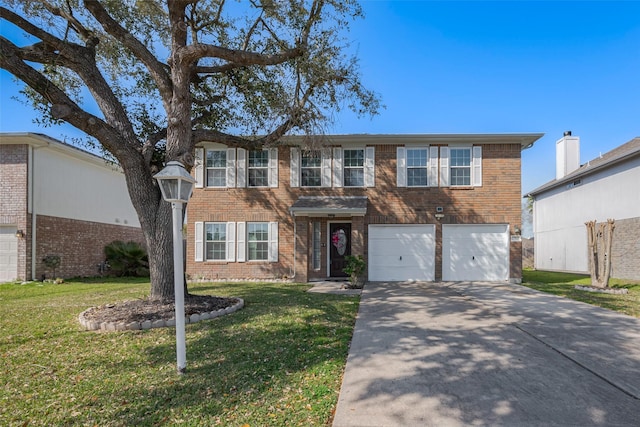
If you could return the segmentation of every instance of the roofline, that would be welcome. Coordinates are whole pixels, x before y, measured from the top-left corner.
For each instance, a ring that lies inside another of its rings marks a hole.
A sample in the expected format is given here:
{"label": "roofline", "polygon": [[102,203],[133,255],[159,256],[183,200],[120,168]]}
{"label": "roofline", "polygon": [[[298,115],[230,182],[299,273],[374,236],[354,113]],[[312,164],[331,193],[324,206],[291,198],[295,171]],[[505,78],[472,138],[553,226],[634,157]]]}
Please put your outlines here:
{"label": "roofline", "polygon": [[[323,137],[330,143],[340,144],[345,143],[357,143],[377,145],[386,144],[422,143],[437,144],[449,144],[453,142],[459,143],[480,144],[520,144],[522,150],[529,148],[539,139],[545,134],[543,133],[500,133],[478,134],[465,133],[461,134],[352,134],[324,135]],[[300,143],[309,137],[301,135],[288,135],[281,138],[282,141],[288,143]]]}
{"label": "roofline", "polygon": [[[53,138],[44,134],[28,132],[0,132],[0,145],[28,145],[36,148],[47,147],[79,159],[87,161],[104,166],[108,166],[108,160],[95,154]],[[116,167],[122,169],[116,164],[112,164],[111,167]]]}
{"label": "roofline", "polygon": [[553,180],[527,193],[524,197],[535,197],[535,196],[563,185],[578,178],[590,175],[599,171],[604,170],[626,161],[631,160],[636,157],[640,157],[640,149],[620,156],[595,166],[591,166],[589,161],[577,170],[559,180]]}

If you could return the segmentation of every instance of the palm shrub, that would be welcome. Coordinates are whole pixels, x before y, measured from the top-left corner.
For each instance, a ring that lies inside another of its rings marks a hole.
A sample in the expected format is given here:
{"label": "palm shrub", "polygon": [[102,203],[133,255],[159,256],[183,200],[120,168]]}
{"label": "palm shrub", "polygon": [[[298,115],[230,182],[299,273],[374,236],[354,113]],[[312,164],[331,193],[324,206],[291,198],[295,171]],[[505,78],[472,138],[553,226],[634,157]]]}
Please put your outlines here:
{"label": "palm shrub", "polygon": [[149,266],[147,252],[139,243],[132,241],[127,242],[117,241],[113,241],[104,248],[105,257],[112,274],[119,276],[129,276],[136,277],[149,276]]}

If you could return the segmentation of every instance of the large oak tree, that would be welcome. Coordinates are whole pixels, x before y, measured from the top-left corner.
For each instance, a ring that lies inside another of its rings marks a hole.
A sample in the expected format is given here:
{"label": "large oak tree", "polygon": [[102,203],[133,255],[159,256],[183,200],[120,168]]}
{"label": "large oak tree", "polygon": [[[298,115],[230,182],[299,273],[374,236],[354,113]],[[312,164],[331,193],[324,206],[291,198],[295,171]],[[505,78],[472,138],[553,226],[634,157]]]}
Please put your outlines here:
{"label": "large oak tree", "polygon": [[318,134],[327,126],[336,110],[347,107],[359,114],[375,114],[380,106],[377,96],[362,86],[356,57],[349,54],[345,37],[350,22],[362,14],[359,4],[349,0],[1,0],[0,66],[25,84],[25,97],[41,114],[40,122],[47,124],[66,122],[81,130],[117,161],[124,171],[130,197],[139,217],[149,255],[151,278],[151,299],[173,299],[172,242],[170,204],[163,202],[153,175],[168,161],[178,160],[191,169],[195,144],[202,141],[214,141],[249,149],[276,145],[285,133]]}

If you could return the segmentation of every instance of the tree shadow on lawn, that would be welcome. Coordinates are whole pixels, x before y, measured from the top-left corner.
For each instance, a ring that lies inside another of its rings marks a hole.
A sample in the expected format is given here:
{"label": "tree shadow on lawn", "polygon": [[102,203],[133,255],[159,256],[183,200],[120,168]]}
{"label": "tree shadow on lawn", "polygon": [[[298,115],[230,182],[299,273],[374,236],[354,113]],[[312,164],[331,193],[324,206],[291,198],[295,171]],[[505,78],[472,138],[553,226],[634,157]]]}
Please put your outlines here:
{"label": "tree shadow on lawn", "polygon": [[[113,415],[113,421],[128,424],[156,424],[183,413],[192,423],[207,425],[217,419],[224,423],[225,417],[239,417],[235,422],[241,423],[242,414],[234,414],[234,405],[253,409],[254,415],[244,414],[249,420],[253,416],[266,422],[270,412],[276,412],[278,404],[292,412],[308,405],[314,416],[324,418],[320,424],[325,422],[336,399],[357,308],[357,299],[341,296],[308,294],[301,291],[301,286],[284,287],[261,284],[255,286],[236,286],[232,294],[245,299],[245,307],[238,312],[212,320],[187,325],[187,373],[180,377],[175,371],[175,339],[147,349],[150,362],[158,365],[169,364],[173,367],[167,374],[167,381],[150,389],[144,381],[121,392],[121,399],[137,403],[124,406]],[[193,293],[207,293],[218,286],[197,286]],[[289,388],[303,383],[303,376],[308,387],[293,390]],[[131,365],[122,368],[131,371]]]}

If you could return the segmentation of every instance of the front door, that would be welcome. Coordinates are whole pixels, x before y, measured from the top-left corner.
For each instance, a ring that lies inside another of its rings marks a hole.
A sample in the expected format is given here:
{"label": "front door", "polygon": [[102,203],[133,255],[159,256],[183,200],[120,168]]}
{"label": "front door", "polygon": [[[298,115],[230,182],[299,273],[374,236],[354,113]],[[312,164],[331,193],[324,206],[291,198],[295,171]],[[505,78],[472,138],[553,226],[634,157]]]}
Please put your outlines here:
{"label": "front door", "polygon": [[351,255],[351,223],[330,223],[330,277],[347,277],[348,275],[343,271],[346,266],[345,256]]}

